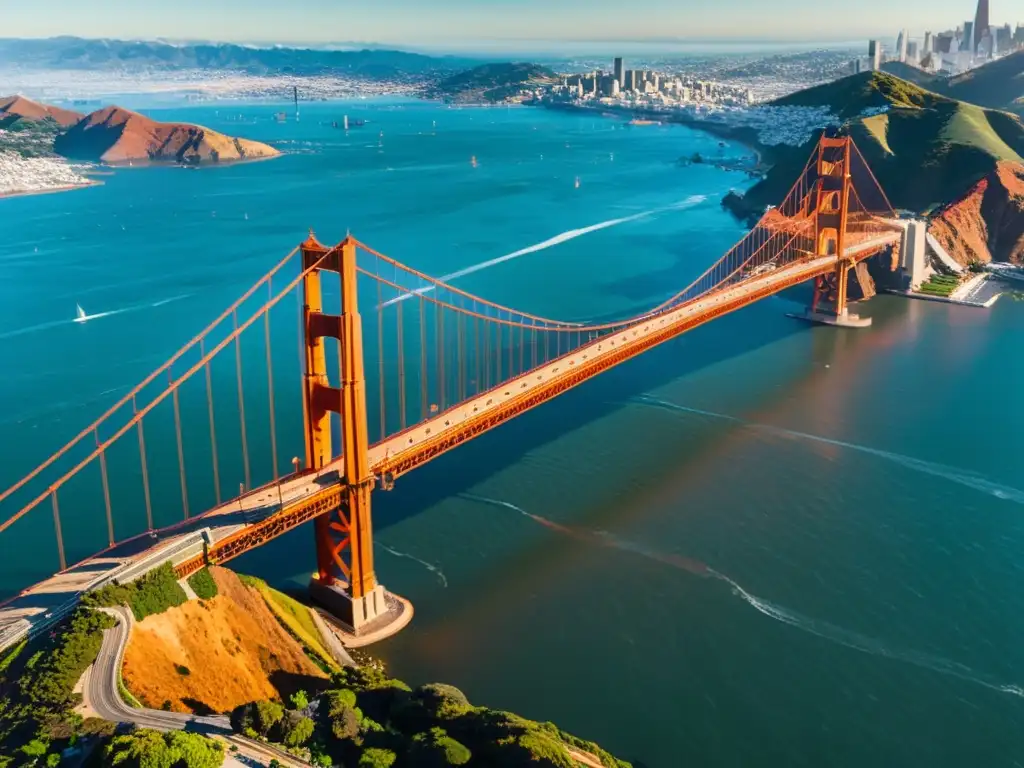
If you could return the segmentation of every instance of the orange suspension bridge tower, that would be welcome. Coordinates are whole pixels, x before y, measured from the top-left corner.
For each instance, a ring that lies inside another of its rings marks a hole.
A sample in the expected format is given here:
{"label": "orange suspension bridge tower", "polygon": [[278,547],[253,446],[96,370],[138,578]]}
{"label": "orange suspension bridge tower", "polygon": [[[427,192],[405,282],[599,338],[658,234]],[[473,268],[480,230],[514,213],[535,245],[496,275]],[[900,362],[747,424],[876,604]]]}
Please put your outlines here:
{"label": "orange suspension bridge tower", "polygon": [[[57,594],[61,584],[82,591],[75,568],[88,561],[90,574],[116,579],[122,567],[137,567],[140,540],[147,556],[169,559],[181,576],[243,554],[312,520],[317,564],[310,592],[357,635],[377,637],[397,630],[411,619],[412,605],[382,587],[374,569],[372,491],[391,487],[395,479],[622,363],[703,324],[804,282],[815,286],[808,319],[835,325],[865,325],[847,310],[850,275],[868,259],[888,252],[894,269],[906,231],[850,137],[823,137],[783,202],[769,209],[736,245],[678,291],[657,305],[618,321],[591,323],[552,319],[481,298],[395,260],[350,237],[328,248],[311,235],[199,334],[70,441],[1,494],[0,547],[31,546],[55,538],[57,576],[42,557],[32,562],[40,593]],[[278,414],[281,389],[274,349],[297,338],[302,377],[290,402],[301,402],[301,427]],[[301,455],[290,473],[281,471],[280,440]],[[250,477],[262,462],[266,484],[254,486]],[[251,404],[264,400],[268,419],[257,419]],[[236,496],[225,475],[246,479]],[[291,295],[299,312],[283,313],[282,301]],[[255,381],[265,356],[265,385]],[[297,332],[275,333],[297,319]],[[48,506],[50,516],[28,513]]]}

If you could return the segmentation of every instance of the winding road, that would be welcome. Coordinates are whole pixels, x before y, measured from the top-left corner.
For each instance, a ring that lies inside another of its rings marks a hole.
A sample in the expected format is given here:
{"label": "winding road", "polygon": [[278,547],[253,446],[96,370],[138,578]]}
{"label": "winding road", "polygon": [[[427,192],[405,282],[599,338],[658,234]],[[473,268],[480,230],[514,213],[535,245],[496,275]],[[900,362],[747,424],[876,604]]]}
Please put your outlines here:
{"label": "winding road", "polygon": [[265,766],[272,759],[292,768],[308,768],[309,764],[273,746],[233,734],[228,715],[202,716],[131,707],[121,699],[118,683],[124,655],[134,621],[130,609],[122,607],[97,609],[117,619],[117,625],[104,631],[102,646],[86,681],[83,703],[99,717],[113,722],[134,724],[139,727],[161,731],[186,730],[197,732],[220,740],[237,749],[238,754]]}

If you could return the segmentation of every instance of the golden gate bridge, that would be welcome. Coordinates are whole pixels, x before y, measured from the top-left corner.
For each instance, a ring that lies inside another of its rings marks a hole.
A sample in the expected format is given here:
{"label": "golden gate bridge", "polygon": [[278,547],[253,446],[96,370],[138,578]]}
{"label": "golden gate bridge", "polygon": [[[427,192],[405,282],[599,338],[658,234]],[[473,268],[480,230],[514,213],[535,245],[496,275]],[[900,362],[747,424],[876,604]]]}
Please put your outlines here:
{"label": "golden gate bridge", "polygon": [[[51,515],[58,573],[0,607],[0,631],[5,613],[32,621],[34,612],[17,607],[24,597],[48,592],[76,594],[82,585],[70,576],[85,564],[118,561],[116,553],[133,540],[144,548],[201,525],[208,533],[202,548],[174,564],[180,577],[235,557],[312,520],[317,567],[311,593],[359,635],[396,631],[411,618],[411,606],[379,585],[373,562],[372,490],[391,488],[397,478],[609,369],[698,326],[803,282],[815,284],[809,319],[846,324],[849,272],[866,259],[888,253],[895,270],[904,230],[863,156],[849,137],[822,137],[788,194],[718,261],[671,297],[633,317],[598,324],[548,318],[493,302],[431,277],[350,237],[328,248],[311,235],[182,348],[58,451],[0,494],[4,518],[0,525],[4,551],[19,546],[19,521]],[[277,425],[272,324],[287,313],[297,324],[303,415],[301,432]],[[153,477],[167,475],[165,461],[154,462],[145,427],[159,419],[173,420],[180,520],[169,526],[156,526],[154,506],[169,503],[166,490],[154,495]],[[68,557],[60,505],[68,499],[103,511],[107,549],[76,562]],[[206,414],[188,422],[189,433],[204,432],[205,488],[197,488],[193,463],[187,459],[182,393],[186,384],[204,391]],[[248,409],[266,409],[271,472],[254,484]],[[213,366],[233,362],[238,414],[227,420],[215,408]],[[223,493],[221,464],[225,443],[237,441],[244,479],[237,495]],[[256,385],[242,370],[259,346],[266,359],[266,381]],[[145,531],[138,536],[119,536],[122,519],[140,515],[145,511]],[[127,483],[142,489],[121,509],[116,491]],[[288,459],[280,444],[303,447],[302,458]],[[363,312],[374,319],[364,337]],[[297,311],[283,303],[297,296]]]}

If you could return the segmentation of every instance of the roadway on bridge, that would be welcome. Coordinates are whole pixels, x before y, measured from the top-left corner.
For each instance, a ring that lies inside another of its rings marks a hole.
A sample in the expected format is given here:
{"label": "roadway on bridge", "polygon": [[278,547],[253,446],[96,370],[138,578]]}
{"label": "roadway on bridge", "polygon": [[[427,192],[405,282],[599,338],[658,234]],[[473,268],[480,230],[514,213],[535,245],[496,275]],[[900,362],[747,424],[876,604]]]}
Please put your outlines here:
{"label": "roadway on bridge", "polygon": [[[585,362],[590,365],[628,348],[643,348],[646,341],[678,325],[681,332],[722,305],[742,306],[768,294],[832,270],[837,262],[833,255],[803,261],[740,281],[662,315],[641,319],[632,325],[576,348],[573,352],[456,405],[430,419],[369,448],[369,468],[378,474],[402,459],[451,434],[526,395],[550,385]],[[182,524],[123,544],[100,557],[90,559],[27,590],[0,608],[0,641],[6,628],[23,624],[36,633],[58,620],[57,609],[73,606],[80,594],[131,563],[151,556],[157,547],[171,547],[181,536],[208,527],[214,547],[237,533],[266,520],[278,512],[339,483],[343,464],[340,458],[318,472],[303,472],[236,498]],[[860,259],[899,240],[899,233],[881,235],[845,249],[848,257]]]}

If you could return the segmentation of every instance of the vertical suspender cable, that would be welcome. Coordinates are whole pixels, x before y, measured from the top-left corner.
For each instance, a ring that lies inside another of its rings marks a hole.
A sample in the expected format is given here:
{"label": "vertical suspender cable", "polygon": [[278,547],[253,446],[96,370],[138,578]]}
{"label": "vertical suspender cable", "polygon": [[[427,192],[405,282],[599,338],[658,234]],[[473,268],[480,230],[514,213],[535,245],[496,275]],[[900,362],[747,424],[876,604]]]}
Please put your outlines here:
{"label": "vertical suspender cable", "polygon": [[[382,284],[378,278],[377,285],[377,300],[378,352],[379,402],[380,406],[380,439],[384,440],[387,436],[386,411],[385,374],[384,351]],[[377,258],[377,271],[379,276],[380,264],[380,259]],[[339,385],[344,387],[344,380]]]}
{"label": "vertical suspender cable", "polygon": [[459,375],[458,390],[458,398],[460,403],[466,399],[465,352],[465,316],[460,313],[457,317],[458,341],[458,349],[457,351]]}
{"label": "vertical suspender cable", "polygon": [[[147,531],[152,531],[154,528],[149,480],[143,423],[144,419],[139,419],[137,423],[141,470],[143,485],[147,519]],[[138,413],[136,396],[132,396],[133,416]]]}
{"label": "vertical suspender cable", "polygon": [[[179,391],[177,387],[174,387],[172,395],[175,424],[176,442],[183,507],[183,519],[189,520],[189,508],[184,456],[182,428],[181,420]],[[168,374],[169,382],[173,387],[173,379],[172,368],[168,367]]]}
{"label": "vertical suspender cable", "polygon": [[400,422],[402,431],[406,428],[407,424],[406,408],[404,338],[403,337],[403,315],[402,308],[404,302],[399,302],[396,309],[397,315],[397,338],[398,352],[397,356],[398,368]]}
{"label": "vertical suspender cable", "polygon": [[[212,389],[212,377],[210,363],[208,360],[204,366],[205,371],[207,402],[210,433],[213,478],[215,489],[215,497],[217,506],[221,505],[221,495],[218,457]],[[205,339],[200,339],[200,351],[201,357],[205,357]]]}
{"label": "vertical suspender cable", "polygon": [[502,355],[503,351],[502,344],[502,325],[500,321],[500,309],[497,313],[496,331],[497,337],[495,352],[496,364],[496,377],[495,382],[496,386],[501,384],[503,380],[502,375]]}
{"label": "vertical suspender cable", "polygon": [[[490,389],[490,380],[491,374],[490,367],[490,327],[489,320],[483,320],[484,332],[484,390]],[[487,315],[488,311],[486,305],[484,307],[484,314]]]}
{"label": "vertical suspender cable", "polygon": [[[271,454],[273,469],[273,479],[276,483],[279,477],[278,458],[276,439],[276,425],[274,385],[273,381],[270,314],[269,306],[264,312],[265,347],[268,382],[269,423],[271,446]],[[272,277],[267,280],[268,294],[268,300],[273,300]]]}
{"label": "vertical suspender cable", "polygon": [[57,495],[57,489],[53,487],[51,494],[54,522],[60,566],[60,570],[64,571],[67,567],[59,510]]}
{"label": "vertical suspender cable", "polygon": [[242,369],[242,360],[239,335],[237,309],[232,311],[235,339],[236,375],[240,422],[244,469],[245,486],[246,490],[251,490],[251,478],[249,457],[247,441],[247,430],[245,414]]}
{"label": "vertical suspender cable", "polygon": [[[108,537],[108,545],[113,546],[115,542],[112,515],[112,510],[105,450],[100,452],[99,458],[105,507]],[[98,429],[98,424],[94,431],[97,448],[101,445]]]}
{"label": "vertical suspender cable", "polygon": [[524,372],[524,354],[525,324],[521,324],[519,328],[519,367],[518,371],[520,375]]}
{"label": "vertical suspender cable", "polygon": [[428,393],[429,384],[428,379],[427,356],[426,321],[425,302],[421,292],[419,301],[420,305],[419,310],[420,342],[420,374],[421,404],[420,419],[421,421],[427,418],[429,414]]}
{"label": "vertical suspender cable", "polygon": [[435,315],[437,330],[437,346],[438,350],[437,354],[438,376],[439,410],[445,410],[446,402],[445,377],[444,322],[443,310],[440,303],[436,305]]}

